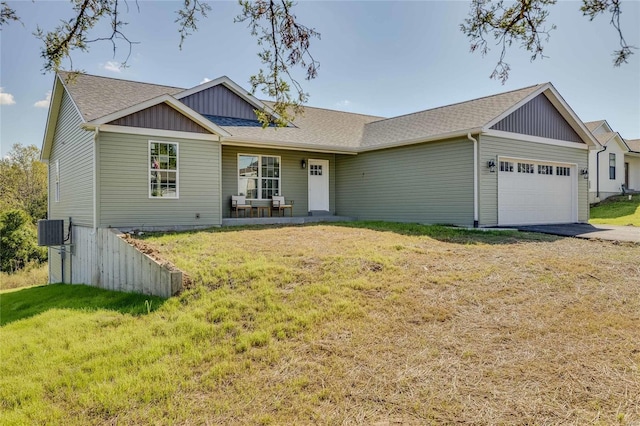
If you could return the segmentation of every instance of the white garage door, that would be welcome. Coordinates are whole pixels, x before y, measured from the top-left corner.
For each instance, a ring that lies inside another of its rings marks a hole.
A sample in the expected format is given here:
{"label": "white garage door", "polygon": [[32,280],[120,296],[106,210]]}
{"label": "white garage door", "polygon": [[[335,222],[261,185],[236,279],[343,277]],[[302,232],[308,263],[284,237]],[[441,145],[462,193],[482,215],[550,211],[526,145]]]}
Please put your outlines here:
{"label": "white garage door", "polygon": [[530,160],[500,158],[498,164],[498,225],[552,224],[557,223],[570,223],[577,222],[577,174],[576,166],[570,164],[548,163]]}

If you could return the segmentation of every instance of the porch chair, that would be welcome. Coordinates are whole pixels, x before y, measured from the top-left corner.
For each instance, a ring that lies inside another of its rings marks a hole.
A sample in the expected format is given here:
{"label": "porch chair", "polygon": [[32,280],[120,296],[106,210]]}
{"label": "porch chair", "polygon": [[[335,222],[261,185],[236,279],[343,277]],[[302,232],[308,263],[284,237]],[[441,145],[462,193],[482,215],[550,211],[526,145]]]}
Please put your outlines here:
{"label": "porch chair", "polygon": [[247,218],[246,214],[248,210],[251,218],[252,214],[252,208],[251,204],[246,202],[246,197],[242,195],[231,195],[231,213],[235,212],[235,217],[238,218],[238,211],[244,211],[244,217]]}
{"label": "porch chair", "polygon": [[284,210],[289,208],[290,212],[290,217],[292,217],[292,209],[293,205],[291,204],[286,204],[285,201],[285,197],[283,196],[273,196],[272,199],[272,210],[277,210],[279,217],[281,212],[283,212],[282,215],[284,215]]}

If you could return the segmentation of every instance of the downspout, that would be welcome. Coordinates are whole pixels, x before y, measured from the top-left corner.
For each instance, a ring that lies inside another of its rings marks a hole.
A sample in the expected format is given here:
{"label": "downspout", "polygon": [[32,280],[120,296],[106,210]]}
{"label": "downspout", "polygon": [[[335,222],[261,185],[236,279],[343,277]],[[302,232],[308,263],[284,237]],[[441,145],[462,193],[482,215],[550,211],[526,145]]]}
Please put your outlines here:
{"label": "downspout", "polygon": [[599,155],[607,149],[607,146],[605,145],[602,150],[598,151],[596,154],[596,197],[599,201],[600,196],[599,185],[600,170],[599,165]]}
{"label": "downspout", "polygon": [[479,226],[478,203],[478,165],[478,141],[472,137],[470,131],[467,135],[468,140],[473,141],[473,186],[474,200],[473,204],[474,214],[474,218],[473,227],[476,228]]}

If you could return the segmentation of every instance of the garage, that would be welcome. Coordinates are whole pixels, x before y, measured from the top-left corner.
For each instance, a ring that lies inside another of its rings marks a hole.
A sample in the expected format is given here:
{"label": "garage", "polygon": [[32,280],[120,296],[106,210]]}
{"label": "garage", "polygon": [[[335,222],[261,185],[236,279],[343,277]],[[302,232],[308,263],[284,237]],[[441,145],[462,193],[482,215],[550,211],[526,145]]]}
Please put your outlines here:
{"label": "garage", "polygon": [[575,164],[549,162],[533,160],[504,158],[500,157],[498,163],[498,225],[505,225],[548,224],[577,222],[577,168]]}

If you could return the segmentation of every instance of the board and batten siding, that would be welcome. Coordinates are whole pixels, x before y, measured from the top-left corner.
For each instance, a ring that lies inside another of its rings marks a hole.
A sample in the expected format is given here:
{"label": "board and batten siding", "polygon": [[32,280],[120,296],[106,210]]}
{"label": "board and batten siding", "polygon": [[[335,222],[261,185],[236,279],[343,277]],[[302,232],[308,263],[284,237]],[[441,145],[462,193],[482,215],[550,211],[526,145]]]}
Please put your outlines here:
{"label": "board and batten siding", "polygon": [[[231,195],[238,195],[238,154],[245,154],[279,156],[281,160],[281,170],[280,193],[287,201],[294,200],[293,216],[308,216],[308,181],[307,177],[308,169],[302,169],[301,160],[320,159],[329,160],[329,194],[330,212],[335,213],[335,195],[336,169],[335,154],[317,153],[302,151],[267,149],[236,146],[222,146],[222,187],[223,217],[230,217]],[[252,205],[271,205],[269,200],[252,201]]]}
{"label": "board and batten siding", "polygon": [[164,103],[162,103],[118,119],[107,124],[146,128],[168,130],[210,134],[208,130],[196,123],[191,119]]}
{"label": "board and batten siding", "polygon": [[251,120],[256,120],[255,108],[235,93],[223,85],[217,85],[210,88],[192,94],[179,100],[192,109],[201,114],[248,119]]}
{"label": "board and batten siding", "polygon": [[362,220],[379,220],[401,222],[413,222],[433,224],[473,225],[473,144],[465,139],[455,139],[362,153],[355,156],[337,156],[336,163],[337,174],[336,183],[336,214],[353,217]]}
{"label": "board and batten siding", "polygon": [[[588,150],[528,141],[484,135],[479,136],[479,220],[480,226],[494,226],[498,224],[498,171],[491,173],[486,165],[491,158],[497,163],[498,156],[522,159],[577,164],[577,172],[588,167]],[[588,188],[588,180],[578,175],[578,221],[583,222],[588,221],[589,215]]]}
{"label": "board and batten siding", "polygon": [[[99,196],[100,200],[99,223],[101,227],[130,228],[170,228],[210,226],[221,225],[220,210],[220,173],[219,142],[176,138],[158,137],[107,132],[101,132],[98,140],[99,154]],[[158,142],[179,143],[178,166],[179,198],[149,198],[149,144],[150,140]]]}

